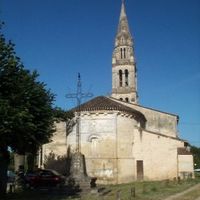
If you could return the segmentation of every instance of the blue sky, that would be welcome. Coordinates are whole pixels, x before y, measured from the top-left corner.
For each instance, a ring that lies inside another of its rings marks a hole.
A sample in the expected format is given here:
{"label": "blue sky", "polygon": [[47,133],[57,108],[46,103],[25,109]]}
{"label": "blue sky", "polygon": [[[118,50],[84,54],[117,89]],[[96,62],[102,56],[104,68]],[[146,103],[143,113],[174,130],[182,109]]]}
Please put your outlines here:
{"label": "blue sky", "polygon": [[[67,109],[75,105],[75,101],[65,98],[65,94],[76,91],[77,72],[81,72],[83,90],[87,92],[92,92],[95,96],[111,94],[111,60],[115,36],[117,29],[121,4],[120,0],[35,0],[0,0],[0,19],[6,22],[4,32],[7,38],[12,40],[16,45],[16,52],[23,62],[26,68],[32,70],[36,69],[40,75],[40,80],[46,83],[48,88],[57,95],[55,105]],[[200,147],[200,0],[126,0],[126,9],[130,27],[134,40],[135,54],[137,62],[138,74],[138,86],[139,100],[141,105],[180,115],[179,129],[180,133],[180,137],[187,140],[192,144]]]}

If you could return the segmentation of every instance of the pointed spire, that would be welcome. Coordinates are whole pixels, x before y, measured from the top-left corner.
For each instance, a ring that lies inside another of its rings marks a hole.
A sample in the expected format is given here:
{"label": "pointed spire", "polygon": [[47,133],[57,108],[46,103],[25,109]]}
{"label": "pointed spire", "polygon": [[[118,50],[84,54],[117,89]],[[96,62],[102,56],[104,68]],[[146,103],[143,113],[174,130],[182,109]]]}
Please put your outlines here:
{"label": "pointed spire", "polygon": [[127,18],[126,15],[125,7],[124,2],[126,1],[122,0],[122,3],[120,17],[120,22],[123,18]]}
{"label": "pointed spire", "polygon": [[117,39],[118,41],[123,34],[126,38],[129,38],[129,40],[132,40],[131,34],[130,34],[128,22],[126,12],[125,6],[125,2],[126,1],[122,0],[121,10],[120,15],[118,29],[116,40]]}

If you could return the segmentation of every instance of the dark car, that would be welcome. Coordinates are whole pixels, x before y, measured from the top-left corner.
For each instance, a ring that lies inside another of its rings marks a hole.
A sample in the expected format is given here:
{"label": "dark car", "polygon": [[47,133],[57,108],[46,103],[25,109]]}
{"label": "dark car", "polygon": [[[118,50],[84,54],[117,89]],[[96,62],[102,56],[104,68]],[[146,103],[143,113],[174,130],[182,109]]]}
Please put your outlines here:
{"label": "dark car", "polygon": [[64,185],[65,181],[65,177],[58,173],[57,171],[48,169],[40,169],[36,171],[31,173],[26,173],[24,179],[25,177],[25,183],[27,187],[31,187],[35,188],[40,187],[59,187],[63,185]]}

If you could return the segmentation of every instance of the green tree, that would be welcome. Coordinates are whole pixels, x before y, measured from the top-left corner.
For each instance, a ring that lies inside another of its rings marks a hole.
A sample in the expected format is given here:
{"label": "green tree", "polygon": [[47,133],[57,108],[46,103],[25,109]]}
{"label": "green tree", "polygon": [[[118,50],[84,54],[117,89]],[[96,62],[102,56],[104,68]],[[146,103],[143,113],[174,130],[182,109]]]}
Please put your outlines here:
{"label": "green tree", "polygon": [[54,117],[52,108],[52,104],[55,96],[47,89],[45,84],[37,80],[38,74],[36,71],[32,72],[26,70],[14,51],[14,44],[10,41],[7,42],[2,32],[2,25],[0,28],[0,195],[4,194],[6,190],[7,171],[9,162],[9,153],[8,148],[17,153],[24,154],[27,152],[35,154],[41,145],[48,142],[54,131]]}
{"label": "green tree", "polygon": [[70,166],[71,158],[69,155],[58,156],[52,152],[47,156],[45,156],[45,163],[44,165],[46,169],[51,169],[55,170],[61,174],[67,176],[69,175]]}
{"label": "green tree", "polygon": [[[73,127],[75,124],[74,117],[74,113],[69,111],[66,111],[58,107],[54,107],[52,111],[53,111],[53,116],[54,122],[61,122],[61,121],[66,123],[66,136],[71,132]],[[26,154],[27,158],[27,169],[31,171],[34,170],[36,163],[36,154],[34,153],[28,152],[30,153]],[[65,172],[66,174],[66,169],[68,168],[65,168]],[[53,169],[56,167],[52,168]],[[60,171],[59,169],[58,171]],[[64,170],[64,167],[63,168]]]}
{"label": "green tree", "polygon": [[196,169],[200,169],[200,148],[193,146],[191,146],[191,153],[193,154],[194,160],[194,168]]}

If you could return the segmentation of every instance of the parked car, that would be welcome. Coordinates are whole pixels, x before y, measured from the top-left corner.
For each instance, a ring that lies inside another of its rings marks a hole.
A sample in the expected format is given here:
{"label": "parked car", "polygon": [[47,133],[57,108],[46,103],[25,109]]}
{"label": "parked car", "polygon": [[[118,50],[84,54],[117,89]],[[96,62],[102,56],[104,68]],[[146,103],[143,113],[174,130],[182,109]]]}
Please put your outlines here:
{"label": "parked car", "polygon": [[39,170],[32,172],[26,173],[24,179],[25,177],[25,183],[27,187],[31,187],[35,188],[40,187],[58,187],[64,185],[65,181],[65,176],[62,175],[57,172],[58,171],[47,169],[39,169]]}

